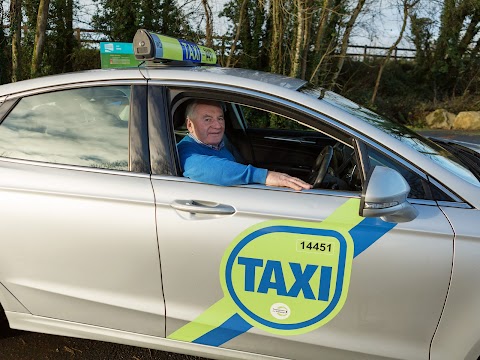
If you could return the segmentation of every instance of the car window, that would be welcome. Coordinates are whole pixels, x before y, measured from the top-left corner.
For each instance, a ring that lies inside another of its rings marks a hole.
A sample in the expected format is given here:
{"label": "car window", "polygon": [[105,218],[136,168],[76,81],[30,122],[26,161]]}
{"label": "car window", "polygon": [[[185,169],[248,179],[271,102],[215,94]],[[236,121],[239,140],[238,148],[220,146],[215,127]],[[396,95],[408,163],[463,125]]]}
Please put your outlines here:
{"label": "car window", "polygon": [[[306,121],[296,117],[293,111],[283,113],[277,106],[272,106],[275,110],[269,109],[269,106],[255,105],[249,105],[227,101],[223,102],[225,123],[224,144],[237,162],[263,169],[285,173],[303,180],[321,189],[361,192],[361,176],[356,161],[355,151],[352,145],[348,145],[327,134],[316,129]],[[181,105],[174,104],[173,119],[177,144],[185,135],[184,123],[185,111]],[[323,167],[323,159],[319,156],[325,148],[330,148],[331,156]],[[180,166],[183,175],[182,155],[179,150]],[[322,167],[325,171],[321,172]]]}
{"label": "car window", "polygon": [[94,87],[60,91],[30,96],[22,98],[0,125],[0,156],[4,157],[61,164],[75,165],[116,170],[128,170],[128,128],[130,100],[130,86],[116,86],[114,87]]}
{"label": "car window", "polygon": [[453,173],[476,186],[480,186],[480,182],[470,170],[454,155],[444,148],[438,145],[434,142],[420,135],[400,124],[383,117],[333,92],[324,90],[325,89],[308,84],[299,90],[305,94],[319,99],[343,110],[372,125],[419,152],[447,170]]}
{"label": "car window", "polygon": [[257,129],[263,129],[270,128],[268,129],[291,130],[312,130],[312,129],[297,122],[278,114],[266,111],[259,109],[240,105],[239,107],[241,110],[248,128]]}

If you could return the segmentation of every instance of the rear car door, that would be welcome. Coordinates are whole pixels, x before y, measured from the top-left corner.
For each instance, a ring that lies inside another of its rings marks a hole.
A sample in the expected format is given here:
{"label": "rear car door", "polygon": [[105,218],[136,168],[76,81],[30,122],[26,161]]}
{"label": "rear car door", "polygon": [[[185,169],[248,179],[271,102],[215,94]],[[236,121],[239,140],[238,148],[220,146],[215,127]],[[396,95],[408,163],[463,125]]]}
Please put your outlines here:
{"label": "rear car door", "polygon": [[[430,343],[439,320],[447,292],[452,264],[453,232],[447,220],[434,201],[420,198],[411,200],[419,214],[413,221],[399,224],[386,222],[378,218],[363,218],[358,215],[362,191],[319,189],[299,192],[256,185],[222,187],[199,183],[182,177],[178,164],[171,163],[152,176],[157,212],[158,231],[167,316],[167,337],[180,341],[285,358],[308,359],[319,357],[349,359],[428,359]],[[175,100],[184,96],[208,98],[249,106],[289,118],[319,129],[332,140],[342,143],[355,150],[354,157],[366,159],[362,165],[367,171],[371,160],[380,161],[366,150],[368,140],[338,125],[329,133],[329,124],[335,121],[284,101],[271,99],[258,93],[253,96],[226,87],[218,91],[190,88],[172,90],[172,114],[160,112],[154,121],[172,134],[173,130],[168,123],[176,107]],[[152,138],[152,146],[160,149],[156,153],[169,153],[172,159],[176,158],[173,135]],[[422,184],[428,183],[427,175],[409,168]],[[383,154],[397,162],[394,154]]]}
{"label": "rear car door", "polygon": [[[164,307],[156,233],[154,200],[150,180],[146,132],[147,120],[147,89],[144,81],[114,81],[66,86],[20,94],[7,100],[15,103],[2,119],[0,127],[0,226],[2,230],[0,260],[0,282],[38,319],[53,319],[157,336],[164,336]],[[21,328],[23,324],[12,324]]]}

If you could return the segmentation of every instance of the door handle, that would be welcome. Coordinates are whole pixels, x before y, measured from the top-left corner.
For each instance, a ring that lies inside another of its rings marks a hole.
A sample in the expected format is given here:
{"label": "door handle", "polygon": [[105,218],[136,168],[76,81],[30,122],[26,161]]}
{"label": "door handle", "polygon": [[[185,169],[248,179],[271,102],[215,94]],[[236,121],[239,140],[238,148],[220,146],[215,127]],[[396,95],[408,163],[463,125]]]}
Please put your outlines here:
{"label": "door handle", "polygon": [[198,213],[214,215],[230,215],[235,213],[237,211],[231,206],[212,202],[192,200],[175,200],[169,205],[174,209],[191,213]]}

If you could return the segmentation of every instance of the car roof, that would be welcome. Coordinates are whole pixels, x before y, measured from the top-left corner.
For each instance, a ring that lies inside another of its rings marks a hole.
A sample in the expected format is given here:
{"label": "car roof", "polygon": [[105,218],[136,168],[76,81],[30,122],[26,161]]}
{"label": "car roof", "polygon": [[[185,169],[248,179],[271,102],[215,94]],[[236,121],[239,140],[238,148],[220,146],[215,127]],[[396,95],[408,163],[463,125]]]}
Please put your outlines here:
{"label": "car roof", "polygon": [[25,91],[37,89],[46,88],[73,83],[78,84],[83,82],[121,80],[142,80],[146,78],[181,79],[187,79],[195,73],[211,74],[213,76],[231,76],[248,80],[253,80],[294,90],[298,89],[304,85],[307,81],[281,75],[246,69],[230,68],[225,68],[213,66],[179,66],[157,65],[152,67],[146,66],[147,67],[93,70],[47,76],[21,81],[0,86],[0,97],[17,94]]}

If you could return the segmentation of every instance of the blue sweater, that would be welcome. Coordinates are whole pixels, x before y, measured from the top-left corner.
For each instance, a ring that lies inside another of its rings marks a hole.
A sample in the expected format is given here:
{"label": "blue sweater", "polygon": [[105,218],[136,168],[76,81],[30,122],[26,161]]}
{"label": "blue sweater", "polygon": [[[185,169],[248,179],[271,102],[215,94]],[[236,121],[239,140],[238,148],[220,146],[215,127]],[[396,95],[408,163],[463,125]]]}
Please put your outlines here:
{"label": "blue sweater", "polygon": [[244,165],[236,162],[234,157],[230,151],[224,147],[220,150],[216,150],[202,144],[198,143],[190,136],[185,136],[178,144],[178,150],[183,171],[184,176],[201,182],[218,185],[228,186],[254,183],[265,184],[268,170],[259,168],[249,165]]}

